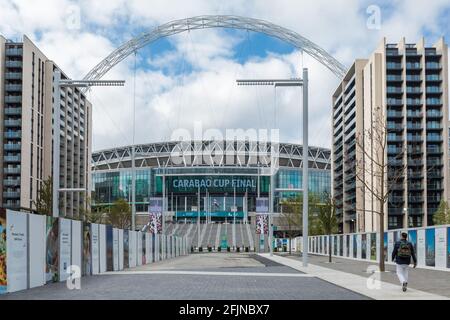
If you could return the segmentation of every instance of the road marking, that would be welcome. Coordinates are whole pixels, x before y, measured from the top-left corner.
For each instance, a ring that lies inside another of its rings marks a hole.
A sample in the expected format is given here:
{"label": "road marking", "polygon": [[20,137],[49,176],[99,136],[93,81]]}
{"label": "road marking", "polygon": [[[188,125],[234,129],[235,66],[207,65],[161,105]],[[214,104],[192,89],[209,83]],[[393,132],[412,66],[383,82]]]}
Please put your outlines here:
{"label": "road marking", "polygon": [[383,300],[449,300],[449,298],[435,294],[414,289],[408,288],[408,291],[405,293],[401,291],[400,285],[396,285],[386,282],[381,281],[381,289],[369,289],[367,286],[367,281],[368,277],[361,276],[332,269],[319,266],[309,263],[307,267],[303,267],[302,262],[279,256],[271,256],[268,254],[260,254],[261,256],[303,272],[344,288],[366,296],[374,299]]}
{"label": "road marking", "polygon": [[195,275],[226,276],[242,276],[269,277],[296,277],[311,278],[315,276],[313,275],[301,273],[270,273],[248,272],[221,272],[199,271],[170,271],[158,270],[156,271],[118,271],[102,273],[101,275],[137,275],[141,274],[149,275],[156,274],[179,275]]}

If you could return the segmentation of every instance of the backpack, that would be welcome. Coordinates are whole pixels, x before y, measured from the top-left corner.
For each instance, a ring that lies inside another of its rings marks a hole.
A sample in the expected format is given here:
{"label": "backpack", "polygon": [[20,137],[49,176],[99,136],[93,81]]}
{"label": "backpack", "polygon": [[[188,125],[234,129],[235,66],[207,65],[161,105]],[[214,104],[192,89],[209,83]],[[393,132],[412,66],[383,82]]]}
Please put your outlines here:
{"label": "backpack", "polygon": [[397,256],[401,258],[411,258],[411,249],[410,244],[406,241],[400,241],[399,247],[398,249]]}

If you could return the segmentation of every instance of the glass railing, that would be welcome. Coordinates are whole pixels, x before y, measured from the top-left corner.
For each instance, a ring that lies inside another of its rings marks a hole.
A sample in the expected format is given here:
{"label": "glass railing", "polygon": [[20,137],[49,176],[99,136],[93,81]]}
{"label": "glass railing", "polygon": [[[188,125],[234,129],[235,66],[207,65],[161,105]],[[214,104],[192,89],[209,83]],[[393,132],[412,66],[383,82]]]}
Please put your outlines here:
{"label": "glass railing", "polygon": [[10,60],[5,62],[5,66],[9,68],[21,68],[22,66],[22,61],[12,61]]}
{"label": "glass railing", "polygon": [[5,115],[20,115],[22,112],[22,108],[18,107],[19,108],[7,108],[3,109],[5,110]]}
{"label": "glass railing", "polygon": [[440,81],[443,79],[438,75],[427,75],[426,78],[427,81]]}
{"label": "glass railing", "polygon": [[406,75],[406,80],[409,81],[420,81],[422,80],[420,75]]}

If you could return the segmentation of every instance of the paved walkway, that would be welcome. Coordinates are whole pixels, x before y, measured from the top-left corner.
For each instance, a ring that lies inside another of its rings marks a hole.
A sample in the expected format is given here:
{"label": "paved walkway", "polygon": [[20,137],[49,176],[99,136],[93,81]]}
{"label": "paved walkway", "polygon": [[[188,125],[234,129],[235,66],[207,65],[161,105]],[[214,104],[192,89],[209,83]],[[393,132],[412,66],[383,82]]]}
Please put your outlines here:
{"label": "paved walkway", "polygon": [[[367,267],[376,264],[344,259],[333,258],[334,263],[327,263],[327,257],[321,256],[310,256],[310,262],[308,267],[303,267],[301,258],[297,256],[286,256],[276,255],[272,257],[268,254],[260,254],[261,256],[324,280],[374,299],[388,300],[395,299],[399,299],[403,300],[408,299],[449,299],[450,293],[450,278],[447,272],[415,269],[411,271],[410,277],[409,288],[406,293],[402,292],[394,271],[395,266],[388,266],[387,268],[390,272],[373,274],[367,272]],[[381,276],[373,281],[375,276]]]}
{"label": "paved walkway", "polygon": [[[5,299],[84,299],[88,300],[103,299],[161,299],[176,300],[180,299],[195,300],[213,300],[217,299],[232,300],[286,300],[313,299],[368,300],[365,296],[304,273],[287,266],[253,254],[217,253],[206,253],[185,256],[119,272],[111,272],[96,276],[85,277],[81,279],[81,290],[68,290],[65,283],[56,283],[37,288],[0,296],[0,300]],[[289,261],[296,262],[291,259],[283,258]]]}

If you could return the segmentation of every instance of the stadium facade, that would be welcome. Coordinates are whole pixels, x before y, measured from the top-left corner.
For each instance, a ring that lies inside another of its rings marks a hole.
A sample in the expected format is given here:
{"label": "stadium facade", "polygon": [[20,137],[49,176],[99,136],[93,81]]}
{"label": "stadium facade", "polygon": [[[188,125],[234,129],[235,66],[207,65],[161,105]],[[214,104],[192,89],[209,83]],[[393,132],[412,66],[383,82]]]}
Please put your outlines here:
{"label": "stadium facade", "polygon": [[[302,188],[302,145],[283,143],[277,144],[277,162],[269,162],[273,151],[270,142],[202,141],[185,143],[173,142],[152,143],[135,146],[137,227],[147,223],[149,198],[165,196],[167,202],[166,221],[196,222],[199,209],[201,222],[241,222],[245,221],[254,223],[255,202],[257,197],[269,197],[271,168],[275,167],[272,163],[277,163],[277,169],[274,177],[275,189]],[[132,146],[126,146],[94,152],[92,158],[92,198],[94,206],[109,206],[122,197],[131,203],[131,191],[132,181],[131,162]],[[331,192],[331,150],[322,148],[309,147],[309,191],[318,195]],[[294,196],[298,193],[281,191],[274,194],[274,212],[281,212],[280,200]]]}

